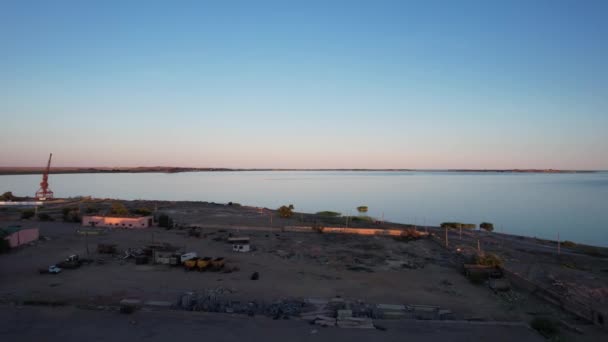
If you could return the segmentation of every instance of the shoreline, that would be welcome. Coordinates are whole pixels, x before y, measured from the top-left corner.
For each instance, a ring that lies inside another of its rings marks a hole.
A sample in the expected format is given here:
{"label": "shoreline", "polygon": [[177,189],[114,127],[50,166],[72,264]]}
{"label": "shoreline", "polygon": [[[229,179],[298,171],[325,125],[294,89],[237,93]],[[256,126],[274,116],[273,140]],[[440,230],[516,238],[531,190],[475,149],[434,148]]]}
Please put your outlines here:
{"label": "shoreline", "polygon": [[[343,168],[332,169],[314,168],[307,169],[295,168],[201,168],[179,167],[117,167],[113,168],[107,167],[55,167],[50,170],[49,174],[78,174],[101,173],[170,173],[203,172],[423,172],[446,173],[450,172],[457,173],[505,173],[509,174],[516,173],[545,174],[567,174],[594,173],[603,172],[600,170],[567,170],[545,169],[409,169],[387,168],[372,169],[356,168],[349,169]],[[20,175],[43,174],[45,167],[0,167],[0,175]]]}
{"label": "shoreline", "polygon": [[[69,198],[58,198],[52,201],[45,202],[43,206],[58,212],[59,208],[77,205],[98,204],[120,202],[132,208],[145,207],[157,207],[161,213],[165,210],[178,212],[187,207],[202,208],[215,214],[221,213],[225,210],[240,212],[262,212],[266,215],[272,214],[276,221],[274,225],[258,222],[248,219],[228,223],[210,224],[219,229],[229,229],[249,226],[253,228],[283,228],[287,226],[309,226],[314,222],[329,227],[342,227],[347,216],[349,224],[346,228],[373,229],[392,229],[405,230],[410,229],[427,230],[439,235],[443,234],[445,229],[436,225],[419,225],[411,223],[390,221],[382,221],[366,215],[352,215],[328,216],[312,212],[304,212],[294,211],[294,217],[289,219],[282,219],[278,217],[278,210],[270,208],[238,203],[233,204],[202,201],[182,200],[174,201],[150,199],[136,199],[132,200],[116,198],[94,198],[87,196]],[[497,231],[487,232],[477,227],[473,229],[462,228],[462,234],[474,235],[480,237],[488,237],[492,236],[501,240],[533,247],[539,252],[557,249],[557,240],[530,235],[524,235]],[[608,259],[608,246],[595,245],[564,239],[560,241],[562,251],[583,254],[597,254]],[[189,218],[177,221],[181,224],[208,225]],[[33,197],[16,197],[14,202],[25,201],[23,202],[34,201]],[[453,228],[448,228],[450,234],[458,235],[460,230]],[[12,209],[19,211],[20,207],[16,206]],[[367,219],[357,220],[357,217],[364,217]],[[4,207],[10,211],[10,207]]]}

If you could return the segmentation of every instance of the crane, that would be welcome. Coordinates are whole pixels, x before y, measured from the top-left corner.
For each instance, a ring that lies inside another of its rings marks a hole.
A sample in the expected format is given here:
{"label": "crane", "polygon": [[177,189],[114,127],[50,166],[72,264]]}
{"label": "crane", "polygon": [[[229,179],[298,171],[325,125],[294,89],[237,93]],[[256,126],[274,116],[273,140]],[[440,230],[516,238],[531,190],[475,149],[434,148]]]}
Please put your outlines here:
{"label": "crane", "polygon": [[49,158],[46,169],[44,171],[40,185],[40,189],[37,191],[35,197],[39,200],[44,200],[53,199],[54,193],[53,195],[53,191],[48,188],[48,177],[49,175],[52,156],[52,152],[49,157]]}

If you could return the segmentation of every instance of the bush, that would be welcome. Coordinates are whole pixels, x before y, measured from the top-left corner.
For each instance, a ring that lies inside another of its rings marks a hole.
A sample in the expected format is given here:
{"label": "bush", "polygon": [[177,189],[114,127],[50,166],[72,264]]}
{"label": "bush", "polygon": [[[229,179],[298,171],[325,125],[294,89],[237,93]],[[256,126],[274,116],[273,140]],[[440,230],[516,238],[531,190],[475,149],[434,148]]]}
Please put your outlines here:
{"label": "bush", "polygon": [[323,211],[315,213],[320,216],[331,217],[337,217],[341,216],[341,213],[336,212],[332,211]]}
{"label": "bush", "polygon": [[173,220],[169,216],[165,214],[161,214],[158,218],[158,223],[159,227],[163,227],[168,229],[172,228],[173,224]]}
{"label": "bush", "polygon": [[480,254],[476,255],[475,260],[476,264],[481,265],[487,266],[498,267],[502,266],[503,262],[501,258],[495,254],[491,253],[482,253],[484,254]]}
{"label": "bush", "polygon": [[557,335],[559,331],[557,322],[553,320],[548,318],[536,317],[530,323],[531,327],[537,331],[542,335],[547,338],[551,338]]}
{"label": "bush", "polygon": [[375,220],[373,217],[365,215],[360,215],[358,216],[350,217],[350,220],[353,222],[374,222]]}
{"label": "bush", "polygon": [[28,209],[21,212],[21,218],[24,219],[29,219],[34,217],[35,215],[35,211],[31,209]]}
{"label": "bush", "polygon": [[294,209],[293,205],[289,204],[291,205],[287,206],[284,205],[279,208],[278,209],[279,216],[283,218],[289,218],[293,216],[294,214],[293,209]]}
{"label": "bush", "polygon": [[462,227],[462,223],[456,222],[444,222],[440,224],[441,228],[444,228],[459,229]]}
{"label": "bush", "polygon": [[141,207],[143,208],[138,208],[131,211],[133,214],[143,216],[149,216],[153,213],[152,212],[150,209]]}
{"label": "bush", "polygon": [[41,221],[53,221],[53,219],[49,214],[45,213],[39,213],[38,215],[38,219]]}
{"label": "bush", "polygon": [[492,232],[494,229],[494,227],[492,223],[486,222],[482,222],[479,227],[484,230],[490,232]]}
{"label": "bush", "polygon": [[65,207],[63,208],[62,209],[62,217],[64,221],[69,222],[80,222],[80,218],[79,209],[76,207]]}
{"label": "bush", "polygon": [[127,215],[129,212],[125,206],[120,202],[114,202],[111,207],[110,214],[115,215]]}
{"label": "bush", "polygon": [[358,208],[357,206],[357,211],[361,213],[364,213],[368,211],[368,207],[366,206],[359,206]]}
{"label": "bush", "polygon": [[571,241],[566,240],[561,243],[561,246],[568,248],[572,248],[576,247],[576,243],[575,243]]}

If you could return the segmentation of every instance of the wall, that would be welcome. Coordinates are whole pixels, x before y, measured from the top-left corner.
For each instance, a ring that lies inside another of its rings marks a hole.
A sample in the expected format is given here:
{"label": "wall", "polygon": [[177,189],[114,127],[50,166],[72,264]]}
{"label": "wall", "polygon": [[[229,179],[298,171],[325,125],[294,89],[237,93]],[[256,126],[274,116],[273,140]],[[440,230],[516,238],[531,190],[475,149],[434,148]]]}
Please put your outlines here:
{"label": "wall", "polygon": [[9,241],[10,248],[12,248],[34,241],[38,240],[39,236],[39,228],[32,228],[30,229],[23,229],[16,232],[4,238]]}

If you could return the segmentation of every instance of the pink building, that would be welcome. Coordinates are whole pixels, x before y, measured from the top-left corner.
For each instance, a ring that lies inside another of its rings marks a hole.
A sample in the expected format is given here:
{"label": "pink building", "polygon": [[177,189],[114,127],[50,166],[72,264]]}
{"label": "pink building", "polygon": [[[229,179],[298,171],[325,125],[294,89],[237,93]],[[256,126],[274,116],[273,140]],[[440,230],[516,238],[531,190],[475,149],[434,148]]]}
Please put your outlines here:
{"label": "pink building", "polygon": [[39,228],[23,228],[20,226],[13,226],[11,227],[1,229],[0,234],[3,238],[9,242],[10,248],[14,248],[24,244],[26,244],[39,239]]}
{"label": "pink building", "polygon": [[137,229],[146,228],[152,226],[153,222],[153,216],[136,217],[132,217],[100,216],[83,216],[82,221],[82,226],[97,227],[124,228]]}

